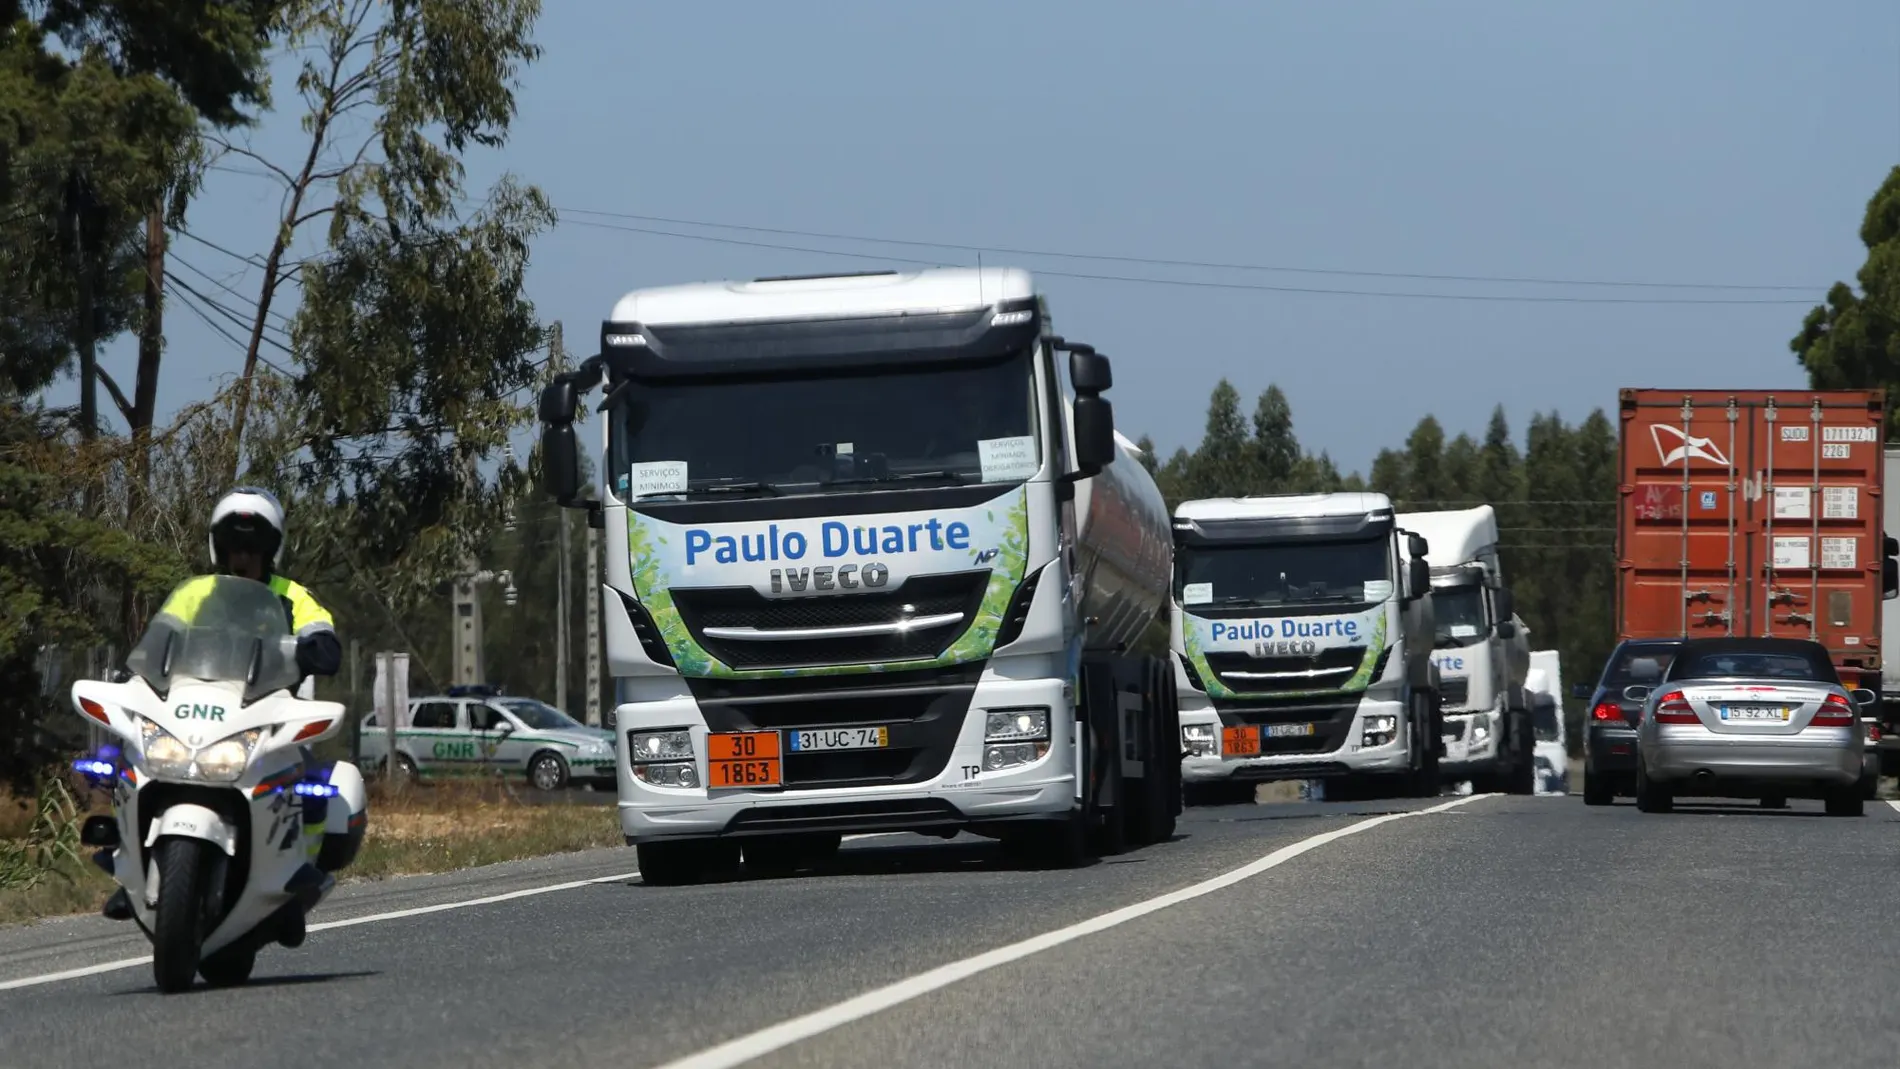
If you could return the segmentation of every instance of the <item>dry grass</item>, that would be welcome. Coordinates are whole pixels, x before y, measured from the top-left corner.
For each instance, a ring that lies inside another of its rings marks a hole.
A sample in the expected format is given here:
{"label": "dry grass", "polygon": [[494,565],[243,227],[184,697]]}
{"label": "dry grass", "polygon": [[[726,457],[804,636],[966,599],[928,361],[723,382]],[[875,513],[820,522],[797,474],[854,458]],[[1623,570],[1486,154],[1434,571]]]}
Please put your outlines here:
{"label": "dry grass", "polygon": [[[530,805],[521,794],[499,784],[451,782],[387,793],[372,784],[369,825],[361,853],[344,875],[345,881],[437,872],[623,843],[616,815],[611,806],[595,804]],[[114,887],[110,878],[89,863],[59,866],[32,888],[0,890],[0,924],[98,910]],[[36,814],[33,801],[0,794],[0,840],[24,837]],[[89,812],[108,812],[103,795],[93,794]]]}

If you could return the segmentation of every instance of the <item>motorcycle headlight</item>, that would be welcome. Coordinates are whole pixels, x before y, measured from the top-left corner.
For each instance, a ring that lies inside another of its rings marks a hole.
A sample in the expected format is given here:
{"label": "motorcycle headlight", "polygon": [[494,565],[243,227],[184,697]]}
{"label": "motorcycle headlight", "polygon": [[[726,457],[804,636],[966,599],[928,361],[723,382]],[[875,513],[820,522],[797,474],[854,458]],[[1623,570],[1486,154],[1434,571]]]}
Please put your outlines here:
{"label": "motorcycle headlight", "polygon": [[148,771],[155,777],[173,779],[190,778],[191,752],[185,744],[152,720],[142,718],[141,723],[143,759]]}
{"label": "motorcycle headlight", "polygon": [[198,751],[195,756],[195,766],[203,779],[214,782],[229,782],[240,778],[248,764],[255,746],[262,734],[261,729],[251,729],[228,737]]}
{"label": "motorcycle headlight", "polygon": [[144,762],[154,778],[220,783],[232,782],[241,777],[263,732],[259,729],[251,729],[234,734],[195,751],[155,722],[145,718],[141,723]]}

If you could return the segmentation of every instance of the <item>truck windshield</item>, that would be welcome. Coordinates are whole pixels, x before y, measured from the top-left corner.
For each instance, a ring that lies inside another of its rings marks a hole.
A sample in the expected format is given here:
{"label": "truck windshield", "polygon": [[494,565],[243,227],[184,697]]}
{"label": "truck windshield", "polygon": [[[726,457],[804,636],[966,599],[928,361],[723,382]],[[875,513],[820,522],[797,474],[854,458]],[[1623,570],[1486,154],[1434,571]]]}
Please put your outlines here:
{"label": "truck windshield", "polygon": [[1179,551],[1176,594],[1188,610],[1200,604],[1217,606],[1317,604],[1359,604],[1385,601],[1392,593],[1389,539],[1311,540],[1231,546],[1186,546]]}
{"label": "truck windshield", "polygon": [[1039,469],[1031,356],[1027,349],[997,363],[905,371],[900,354],[873,372],[630,384],[611,410],[611,460],[621,494],[814,492],[832,486],[923,481],[944,483],[1021,482]]}
{"label": "truck windshield", "polygon": [[1432,592],[1432,607],[1435,620],[1435,645],[1440,648],[1468,645],[1482,636],[1486,629],[1484,602],[1482,588],[1476,585],[1436,587]]}

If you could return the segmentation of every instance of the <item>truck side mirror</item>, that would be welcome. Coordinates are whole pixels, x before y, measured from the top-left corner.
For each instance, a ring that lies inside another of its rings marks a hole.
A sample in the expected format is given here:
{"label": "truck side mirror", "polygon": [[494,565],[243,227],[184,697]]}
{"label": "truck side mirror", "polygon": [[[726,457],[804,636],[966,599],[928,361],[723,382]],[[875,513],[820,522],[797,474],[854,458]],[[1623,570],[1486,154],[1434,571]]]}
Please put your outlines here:
{"label": "truck side mirror", "polygon": [[1517,633],[1516,623],[1509,619],[1499,621],[1495,628],[1496,635],[1501,639],[1513,639]]}
{"label": "truck side mirror", "polygon": [[1106,391],[1112,387],[1112,372],[1109,359],[1090,349],[1079,347],[1070,352],[1070,381],[1078,397],[1095,395]]}
{"label": "truck side mirror", "polygon": [[[1501,628],[1510,622],[1515,615],[1514,597],[1510,587],[1498,587],[1493,592],[1493,604]],[[1511,637],[1499,629],[1500,637]]]}
{"label": "truck side mirror", "polygon": [[1074,400],[1073,419],[1075,440],[1076,474],[1082,477],[1090,477],[1099,473],[1113,460],[1118,447],[1114,433],[1112,403],[1098,396],[1082,395]]}
{"label": "truck side mirror", "polygon": [[1883,536],[1883,597],[1892,598],[1900,594],[1900,541],[1891,536]]}
{"label": "truck side mirror", "polygon": [[1430,576],[1429,567],[1421,555],[1412,557],[1407,563],[1407,585],[1406,596],[1407,600],[1415,600],[1430,593]]}
{"label": "truck side mirror", "polygon": [[1408,555],[1414,559],[1422,562],[1429,554],[1429,546],[1427,540],[1421,535],[1414,533],[1408,533]]}
{"label": "truck side mirror", "polygon": [[571,422],[544,424],[541,441],[542,484],[544,491],[559,504],[566,505],[575,500],[580,490],[580,471],[575,429]]}

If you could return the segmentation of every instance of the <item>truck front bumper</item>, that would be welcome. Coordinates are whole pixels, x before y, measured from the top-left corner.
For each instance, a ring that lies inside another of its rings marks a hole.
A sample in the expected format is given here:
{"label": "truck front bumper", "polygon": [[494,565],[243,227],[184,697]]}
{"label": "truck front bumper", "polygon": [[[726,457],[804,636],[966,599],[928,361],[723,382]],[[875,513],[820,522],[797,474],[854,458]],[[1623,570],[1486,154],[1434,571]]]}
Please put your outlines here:
{"label": "truck front bumper", "polygon": [[[621,705],[616,710],[616,727],[623,737],[618,762],[620,821],[629,844],[662,840],[809,832],[855,833],[911,831],[947,833],[966,828],[979,832],[993,824],[1065,819],[1077,803],[1073,719],[1062,680],[986,679],[978,684],[945,766],[924,782],[866,786],[709,789],[707,722],[692,697]],[[1046,754],[1028,763],[984,772],[986,709],[1048,706],[1050,737]],[[657,730],[688,730],[693,742],[698,787],[655,786],[633,775],[625,734]]]}
{"label": "truck front bumper", "polygon": [[[1406,708],[1402,701],[1363,698],[1340,745],[1328,752],[1231,757],[1220,753],[1222,719],[1212,707],[1182,708],[1179,713],[1185,756],[1182,767],[1183,783],[1260,782],[1314,779],[1359,774],[1403,773],[1409,768]],[[1391,741],[1375,747],[1363,746],[1366,719],[1375,716],[1394,717],[1400,727]]]}
{"label": "truck front bumper", "polygon": [[1501,718],[1493,709],[1473,712],[1446,712],[1443,718],[1445,751],[1440,763],[1441,780],[1456,781],[1497,771],[1500,758]]}

